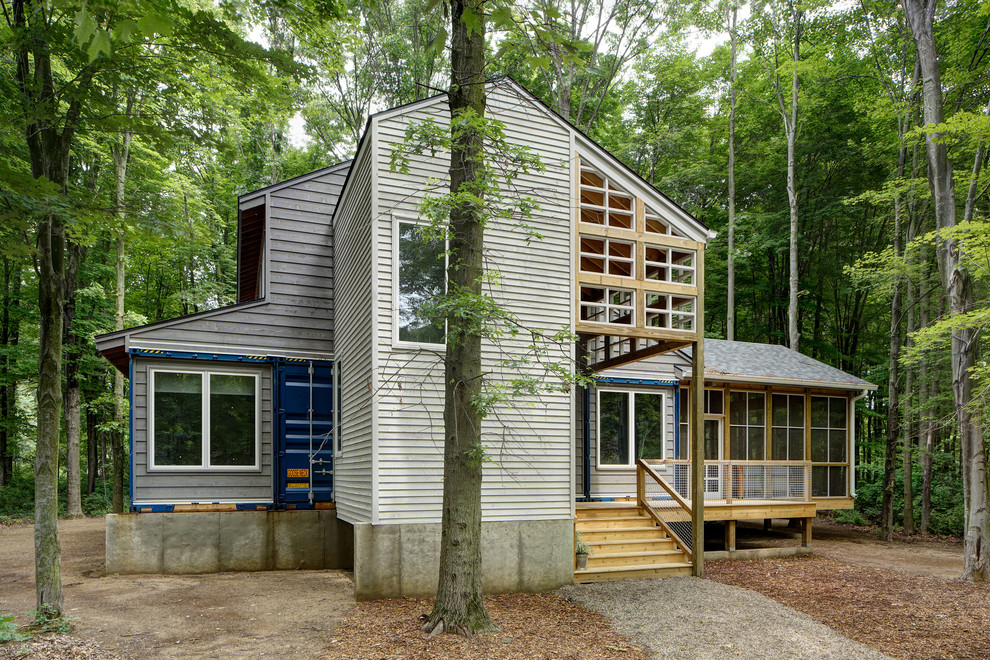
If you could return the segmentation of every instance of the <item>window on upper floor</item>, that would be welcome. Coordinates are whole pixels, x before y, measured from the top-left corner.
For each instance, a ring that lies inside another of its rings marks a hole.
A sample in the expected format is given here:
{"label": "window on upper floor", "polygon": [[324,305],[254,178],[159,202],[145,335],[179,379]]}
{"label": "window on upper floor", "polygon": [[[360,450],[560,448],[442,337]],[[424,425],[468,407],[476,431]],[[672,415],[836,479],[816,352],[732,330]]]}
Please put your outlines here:
{"label": "window on upper floor", "polygon": [[260,398],[258,374],[196,370],[154,369],[149,370],[150,377],[149,444],[149,469],[185,470],[206,469],[232,470],[260,469]]}
{"label": "window on upper floor", "polygon": [[426,237],[423,233],[424,224],[401,220],[396,223],[396,249],[397,253],[395,291],[397,302],[395,327],[397,341],[401,343],[420,344],[444,344],[445,326],[432,320],[425,312],[425,305],[446,292],[446,248],[444,241]]}

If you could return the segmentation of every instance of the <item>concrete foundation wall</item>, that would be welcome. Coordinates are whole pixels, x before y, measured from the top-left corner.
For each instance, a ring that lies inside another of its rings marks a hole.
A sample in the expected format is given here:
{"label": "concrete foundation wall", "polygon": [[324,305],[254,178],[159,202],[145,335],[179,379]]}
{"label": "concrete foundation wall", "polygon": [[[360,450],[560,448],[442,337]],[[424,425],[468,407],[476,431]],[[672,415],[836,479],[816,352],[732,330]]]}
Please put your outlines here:
{"label": "concrete foundation wall", "polygon": [[[485,593],[526,592],[546,591],[573,582],[574,560],[572,518],[544,521],[489,522],[482,525],[482,552],[483,586]],[[440,524],[433,523],[373,525],[369,523],[356,523],[353,529],[354,572],[355,596],[358,601],[386,598],[431,596],[436,593],[439,565]]]}
{"label": "concrete foundation wall", "polygon": [[106,570],[108,574],[137,574],[144,573],[189,574],[228,571],[248,571],[300,569],[349,568],[353,565],[353,528],[348,524],[337,520],[335,510],[274,512],[264,511],[115,514],[106,515]]}

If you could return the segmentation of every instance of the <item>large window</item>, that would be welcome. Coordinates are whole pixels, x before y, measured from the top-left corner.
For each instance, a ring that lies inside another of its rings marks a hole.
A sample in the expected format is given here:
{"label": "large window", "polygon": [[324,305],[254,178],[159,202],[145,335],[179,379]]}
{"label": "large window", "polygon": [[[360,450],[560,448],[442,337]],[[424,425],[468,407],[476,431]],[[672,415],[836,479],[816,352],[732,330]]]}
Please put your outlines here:
{"label": "large window", "polygon": [[805,395],[772,394],[772,403],[771,460],[804,460],[805,454]]}
{"label": "large window", "polygon": [[629,467],[635,464],[636,459],[664,459],[664,398],[662,393],[599,390],[598,403],[598,466],[610,466]]}
{"label": "large window", "polygon": [[151,403],[149,437],[149,469],[260,469],[260,409],[259,380],[257,374],[167,370],[151,369],[150,374]]}
{"label": "large window", "polygon": [[398,254],[396,295],[397,299],[397,341],[421,344],[444,344],[445,326],[436,322],[425,313],[425,305],[445,293],[446,283],[445,246],[442,240],[428,239],[422,234],[423,225],[400,221],[397,225],[397,250]]}
{"label": "large window", "polygon": [[812,495],[818,497],[842,497],[846,496],[848,454],[847,399],[843,397],[812,396],[810,401],[811,429]]}
{"label": "large window", "polygon": [[760,392],[731,391],[729,397],[730,437],[729,446],[730,460],[765,460],[765,431],[766,425],[765,394]]}

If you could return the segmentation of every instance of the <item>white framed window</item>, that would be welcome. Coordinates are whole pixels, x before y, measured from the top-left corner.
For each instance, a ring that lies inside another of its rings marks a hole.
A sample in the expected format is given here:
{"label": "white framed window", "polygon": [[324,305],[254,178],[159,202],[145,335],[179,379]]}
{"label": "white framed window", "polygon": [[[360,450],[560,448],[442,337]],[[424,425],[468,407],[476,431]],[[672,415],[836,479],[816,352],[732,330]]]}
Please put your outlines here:
{"label": "white framed window", "polygon": [[393,344],[397,346],[420,346],[424,345],[441,346],[445,343],[445,326],[431,321],[424,312],[424,305],[446,292],[447,247],[445,241],[428,238],[423,235],[423,229],[429,225],[413,220],[396,218],[393,227],[393,284],[394,308],[393,325]]}
{"label": "white framed window", "polygon": [[661,392],[599,389],[597,410],[598,454],[598,466],[606,468],[632,468],[638,458],[661,460],[665,458],[665,395]]}
{"label": "white framed window", "polygon": [[694,280],[696,252],[692,250],[663,247],[647,243],[644,251],[645,279],[655,281],[678,284],[693,285]]}
{"label": "white framed window", "polygon": [[602,173],[582,163],[580,174],[580,221],[587,224],[630,230],[634,230],[634,198]]}
{"label": "white framed window", "polygon": [[581,235],[580,240],[580,267],[582,272],[612,276],[632,278],[635,274],[635,243],[608,238],[587,236]]}
{"label": "white framed window", "polygon": [[148,396],[148,469],[180,471],[197,470],[244,471],[261,469],[261,403],[259,374],[237,371],[150,368],[149,373]]}
{"label": "white framed window", "polygon": [[645,323],[647,328],[658,328],[691,331],[694,327],[695,309],[696,299],[692,296],[684,296],[646,290],[643,294],[644,298]]}
{"label": "white framed window", "polygon": [[580,321],[616,325],[633,326],[635,319],[635,291],[627,289],[597,286],[582,284],[580,288]]}

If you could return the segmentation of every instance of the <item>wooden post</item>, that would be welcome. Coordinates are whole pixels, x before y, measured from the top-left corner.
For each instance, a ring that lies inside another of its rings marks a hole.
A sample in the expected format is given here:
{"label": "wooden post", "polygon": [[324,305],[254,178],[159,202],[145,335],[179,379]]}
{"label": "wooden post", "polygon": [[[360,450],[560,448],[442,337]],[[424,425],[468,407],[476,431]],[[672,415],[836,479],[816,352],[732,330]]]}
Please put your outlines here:
{"label": "wooden post", "polygon": [[642,506],[645,502],[646,497],[645,494],[645,469],[637,462],[637,504]]}
{"label": "wooden post", "polygon": [[813,517],[807,517],[803,519],[802,532],[802,547],[810,547],[812,538],[812,527]]}
{"label": "wooden post", "polygon": [[768,518],[764,518],[764,531],[766,532],[770,531],[772,519]]}
{"label": "wooden post", "polygon": [[725,542],[726,550],[733,553],[736,549],[736,520],[727,520],[725,530]]}
{"label": "wooden post", "polygon": [[704,456],[704,387],[705,383],[704,362],[704,249],[698,248],[695,276],[697,289],[695,329],[697,340],[693,342],[692,353],[692,370],[691,405],[690,414],[692,474],[692,538],[693,576],[704,577],[704,477],[705,473]]}

